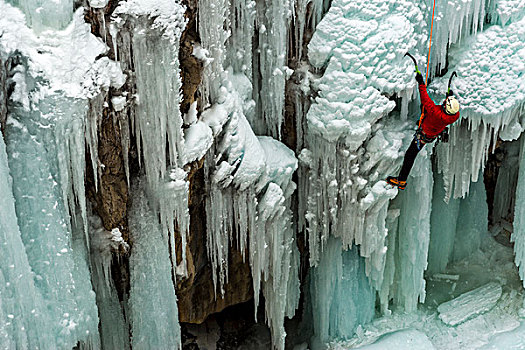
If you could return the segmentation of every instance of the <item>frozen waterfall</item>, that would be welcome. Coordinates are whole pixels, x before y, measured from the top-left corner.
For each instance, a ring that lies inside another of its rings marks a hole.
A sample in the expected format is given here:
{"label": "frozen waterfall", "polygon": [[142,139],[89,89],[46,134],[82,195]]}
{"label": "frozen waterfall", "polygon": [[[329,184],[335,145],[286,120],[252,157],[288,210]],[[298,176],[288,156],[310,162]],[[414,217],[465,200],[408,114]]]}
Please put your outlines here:
{"label": "frozen waterfall", "polygon": [[[252,347],[283,349],[421,348],[451,350],[525,348],[521,330],[525,321],[525,6],[524,0],[437,0],[434,19],[431,1],[341,0],[0,0],[0,271],[0,349],[160,349]],[[413,64],[405,55],[409,51],[417,60],[420,71],[429,71],[428,92],[437,105],[443,100],[452,71],[458,73],[451,86],[461,105],[459,120],[450,126],[450,141],[430,143],[419,153],[404,192],[387,184],[385,178],[398,173],[421,112]]]}

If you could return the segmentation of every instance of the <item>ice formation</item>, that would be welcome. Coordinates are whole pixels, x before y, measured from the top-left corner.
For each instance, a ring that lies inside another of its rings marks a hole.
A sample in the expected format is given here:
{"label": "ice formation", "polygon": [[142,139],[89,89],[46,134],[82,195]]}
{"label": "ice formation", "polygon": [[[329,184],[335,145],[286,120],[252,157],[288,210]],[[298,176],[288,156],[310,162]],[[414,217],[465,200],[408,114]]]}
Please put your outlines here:
{"label": "ice formation", "polygon": [[514,231],[512,234],[511,240],[515,243],[515,260],[516,264],[519,268],[521,280],[525,281],[525,222],[525,200],[524,196],[525,192],[524,186],[525,172],[525,138],[522,137],[520,143],[520,154],[518,181],[515,196],[516,196],[514,214]]}
{"label": "ice formation", "polygon": [[479,248],[482,234],[487,230],[488,224],[487,220],[488,212],[484,183],[480,181],[474,184],[468,197],[463,199],[451,199],[448,203],[445,201],[446,195],[444,188],[443,176],[436,174],[435,179],[431,218],[431,228],[432,234],[429,248],[428,265],[428,272],[432,274],[444,271],[449,262],[458,261],[463,259],[468,256]]}
{"label": "ice formation", "polygon": [[40,33],[48,29],[63,29],[71,22],[73,11],[73,0],[56,0],[51,3],[44,0],[5,0],[9,3],[20,8],[25,14],[27,21],[27,25],[33,29],[36,33]]}
{"label": "ice formation", "polygon": [[[233,87],[232,83],[226,79],[222,91],[225,95],[218,100],[224,102],[215,105],[203,113],[202,120],[217,134],[222,133],[222,138],[214,150],[217,155],[212,163],[207,165],[210,182],[207,189],[209,195],[206,202],[207,220],[207,247],[213,270],[214,285],[224,294],[223,287],[227,280],[228,254],[230,245],[235,241],[242,254],[246,254],[251,267],[256,309],[261,288],[266,300],[266,317],[270,326],[274,345],[278,348],[284,348],[285,333],[283,324],[285,316],[292,317],[298,305],[299,297],[299,282],[298,275],[299,259],[291,213],[291,196],[296,187],[290,178],[297,167],[297,161],[292,151],[278,141],[268,137],[256,137],[249,125],[244,113],[250,111],[249,95],[240,95]],[[246,93],[251,93],[251,89],[240,89]],[[228,120],[223,129],[220,125]],[[226,94],[227,89],[233,92]]]}
{"label": "ice formation", "polygon": [[361,347],[358,349],[367,350],[398,349],[423,350],[434,350],[435,347],[425,334],[419,331],[411,329],[408,329],[384,335],[381,339],[372,344]]}
{"label": "ice formation", "polygon": [[[311,310],[315,337],[320,342],[319,347],[337,337],[351,337],[358,326],[370,321],[374,317],[375,291],[371,286],[365,274],[363,260],[359,255],[357,248],[347,251],[343,251],[341,243],[339,239],[331,237],[327,243],[324,254],[317,266],[311,270],[309,277],[309,291],[311,303]],[[346,299],[349,294],[352,298]]]}
{"label": "ice formation", "polygon": [[134,188],[135,195],[130,212],[130,233],[134,244],[130,259],[130,272],[131,286],[129,300],[129,306],[131,330],[131,347],[142,349],[165,348],[176,349],[181,348],[180,329],[178,318],[177,301],[175,290],[168,240],[160,226],[157,218],[149,204],[144,189],[139,182]]}
{"label": "ice formation", "polygon": [[[376,134],[392,127],[384,118],[415,119],[418,111],[413,103],[413,72],[402,56],[409,50],[416,55],[423,70],[430,18],[428,6],[405,2],[363,2],[333,1],[329,11],[318,26],[308,47],[310,62],[324,73],[313,83],[319,92],[306,117],[307,125],[306,144],[300,158],[307,172],[300,174],[299,190],[308,197],[300,196],[299,220],[308,231],[311,263],[316,264],[322,255],[329,235],[341,236],[344,247],[360,244],[360,254],[366,258],[367,275],[378,292],[383,312],[387,312],[390,298],[407,311],[416,310],[417,302],[425,302],[425,281],[422,276],[426,269],[428,253],[431,271],[440,272],[452,261],[461,260],[476,251],[488,221],[475,219],[487,217],[483,185],[479,176],[498,135],[505,140],[517,139],[522,131],[520,120],[523,110],[523,38],[519,15],[504,27],[493,26],[481,32],[486,8],[483,1],[449,2],[436,1],[437,17],[429,73],[431,78],[442,71],[448,61],[449,74],[435,80],[430,89],[439,101],[451,71],[456,70],[460,77],[452,88],[460,97],[463,121],[452,127],[451,143],[437,146],[437,169],[444,174],[431,190],[434,175],[428,157],[423,165],[421,158],[409,179],[410,188],[390,204],[389,198],[378,196],[376,190],[382,186],[379,180],[397,169],[399,151],[403,151],[402,141],[411,135],[397,121],[398,134],[389,134],[378,149],[373,147]],[[362,166],[375,157],[375,150],[382,153],[372,167]],[[471,182],[476,184],[467,200],[450,199],[467,196]],[[398,97],[397,111],[392,113],[395,104],[386,97]],[[375,224],[361,225],[363,219]],[[435,224],[431,227],[430,219],[431,213]],[[437,241],[429,245],[431,237]]]}

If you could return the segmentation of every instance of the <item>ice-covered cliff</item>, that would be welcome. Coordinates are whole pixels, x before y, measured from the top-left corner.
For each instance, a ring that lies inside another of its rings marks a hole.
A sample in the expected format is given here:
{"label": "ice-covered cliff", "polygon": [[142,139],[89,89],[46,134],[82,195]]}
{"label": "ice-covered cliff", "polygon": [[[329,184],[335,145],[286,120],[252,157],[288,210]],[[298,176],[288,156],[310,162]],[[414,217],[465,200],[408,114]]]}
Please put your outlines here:
{"label": "ice-covered cliff", "polygon": [[[273,348],[347,348],[371,343],[384,333],[395,332],[372,346],[399,346],[414,339],[412,348],[469,349],[523,342],[516,330],[501,338],[492,335],[519,327],[522,320],[525,243],[525,171],[523,131],[525,112],[525,2],[521,0],[436,0],[431,51],[428,47],[433,3],[409,0],[95,0],[84,1],[0,0],[0,196],[0,348],[173,349],[199,345],[188,341],[193,324],[207,324],[228,307],[250,301],[251,319],[268,327]],[[419,155],[404,192],[387,185],[384,179],[398,171],[419,117],[419,100],[412,62],[403,56],[410,51],[429,74],[429,92],[436,102],[442,100],[452,71],[458,74],[452,87],[461,104],[461,118],[450,128],[450,142],[427,145]],[[211,347],[234,348],[222,335]]]}

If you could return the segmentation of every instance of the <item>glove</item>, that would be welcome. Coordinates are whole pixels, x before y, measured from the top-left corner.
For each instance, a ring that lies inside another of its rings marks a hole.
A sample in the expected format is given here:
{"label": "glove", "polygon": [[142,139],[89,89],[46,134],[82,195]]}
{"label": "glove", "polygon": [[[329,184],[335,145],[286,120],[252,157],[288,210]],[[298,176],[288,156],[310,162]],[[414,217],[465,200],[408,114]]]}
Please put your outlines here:
{"label": "glove", "polygon": [[450,89],[446,94],[446,96],[447,98],[454,95],[453,91]]}
{"label": "glove", "polygon": [[417,73],[416,76],[416,81],[420,84],[424,84],[424,80],[422,75],[421,73]]}

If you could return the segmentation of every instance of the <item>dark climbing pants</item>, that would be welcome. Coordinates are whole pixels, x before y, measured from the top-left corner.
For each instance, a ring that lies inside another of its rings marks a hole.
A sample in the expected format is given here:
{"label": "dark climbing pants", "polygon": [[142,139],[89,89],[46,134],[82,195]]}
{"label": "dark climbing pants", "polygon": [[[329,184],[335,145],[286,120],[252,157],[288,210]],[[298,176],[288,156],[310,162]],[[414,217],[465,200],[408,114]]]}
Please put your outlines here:
{"label": "dark climbing pants", "polygon": [[418,142],[418,136],[416,135],[412,141],[410,145],[405,154],[403,164],[400,172],[398,178],[399,181],[406,181],[419,151],[422,149],[425,144],[422,140]]}

